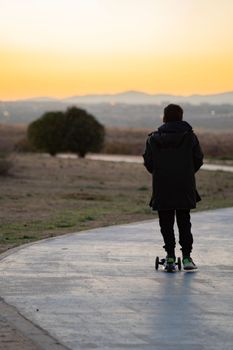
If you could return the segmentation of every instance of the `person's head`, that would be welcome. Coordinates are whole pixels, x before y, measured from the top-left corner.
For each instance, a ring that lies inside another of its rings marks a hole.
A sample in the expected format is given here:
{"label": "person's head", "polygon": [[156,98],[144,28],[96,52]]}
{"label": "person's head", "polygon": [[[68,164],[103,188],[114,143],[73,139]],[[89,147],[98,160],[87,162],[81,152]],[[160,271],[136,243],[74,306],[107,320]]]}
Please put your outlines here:
{"label": "person's head", "polygon": [[168,106],[164,108],[164,112],[163,121],[164,123],[178,121],[182,121],[183,117],[183,110],[179,105],[173,104],[169,104]]}

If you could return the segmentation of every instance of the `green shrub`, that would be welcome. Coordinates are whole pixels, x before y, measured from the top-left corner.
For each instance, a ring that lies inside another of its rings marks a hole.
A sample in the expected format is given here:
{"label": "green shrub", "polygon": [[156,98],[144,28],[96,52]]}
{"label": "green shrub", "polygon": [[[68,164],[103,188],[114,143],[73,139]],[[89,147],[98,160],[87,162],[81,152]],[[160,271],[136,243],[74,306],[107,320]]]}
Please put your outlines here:
{"label": "green shrub", "polygon": [[41,151],[47,152],[54,156],[59,152],[63,151],[64,129],[65,125],[64,114],[63,112],[46,112],[42,117],[35,121],[30,124],[27,131],[27,136],[30,143],[37,149]]}
{"label": "green shrub", "polygon": [[104,127],[91,115],[84,110],[74,107],[70,107],[65,113],[61,112],[47,112],[40,118],[29,125],[27,133],[28,139],[30,144],[37,149],[55,155],[60,152],[72,152],[77,154],[81,157],[85,157],[87,152],[96,152],[100,151],[104,143],[105,131]]}
{"label": "green shrub", "polygon": [[85,157],[87,152],[98,152],[102,149],[104,141],[105,134],[105,130],[103,126],[90,114],[88,114],[85,110],[74,107],[70,107],[65,114],[66,129],[65,133],[64,146],[64,150],[76,153],[81,157]]}

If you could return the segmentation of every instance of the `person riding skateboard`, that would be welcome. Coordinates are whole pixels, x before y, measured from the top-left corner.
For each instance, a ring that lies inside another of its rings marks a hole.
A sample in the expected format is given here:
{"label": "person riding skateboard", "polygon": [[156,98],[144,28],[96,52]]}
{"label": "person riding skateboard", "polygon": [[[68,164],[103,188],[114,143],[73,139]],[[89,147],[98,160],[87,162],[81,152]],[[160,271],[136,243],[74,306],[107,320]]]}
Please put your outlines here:
{"label": "person riding skateboard", "polygon": [[164,124],[159,127],[157,131],[150,133],[146,142],[146,147],[143,155],[145,167],[152,176],[152,197],[150,203],[150,207],[158,212],[160,229],[162,234],[165,245],[163,247],[167,254],[165,262],[165,269],[170,269],[175,266],[176,257],[175,252],[176,240],[175,242],[174,228],[175,216],[179,233],[179,243],[181,248],[183,259],[182,259],[184,270],[192,270],[197,268],[191,256],[193,244],[193,236],[191,232],[191,227],[190,210],[196,207],[196,203],[201,199],[196,189],[195,174],[203,164],[203,154],[198,139],[193,130],[190,124],[183,120],[183,110],[179,105],[173,104],[169,104],[164,110],[163,120]]}

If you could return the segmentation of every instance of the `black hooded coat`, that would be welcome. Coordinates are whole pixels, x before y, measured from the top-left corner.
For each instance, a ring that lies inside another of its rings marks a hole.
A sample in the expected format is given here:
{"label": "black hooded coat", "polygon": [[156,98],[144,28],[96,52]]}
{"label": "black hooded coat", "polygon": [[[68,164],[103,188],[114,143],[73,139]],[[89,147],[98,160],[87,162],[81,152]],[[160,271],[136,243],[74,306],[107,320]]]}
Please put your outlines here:
{"label": "black hooded coat", "polygon": [[185,209],[191,209],[196,207],[196,202],[201,200],[201,199],[196,189],[195,174],[203,163],[203,154],[197,137],[194,133],[191,126],[186,121],[175,121],[165,123],[154,132],[150,134],[147,140],[145,152],[143,156],[146,169],[152,174],[152,184],[153,190],[150,205],[154,210]]}

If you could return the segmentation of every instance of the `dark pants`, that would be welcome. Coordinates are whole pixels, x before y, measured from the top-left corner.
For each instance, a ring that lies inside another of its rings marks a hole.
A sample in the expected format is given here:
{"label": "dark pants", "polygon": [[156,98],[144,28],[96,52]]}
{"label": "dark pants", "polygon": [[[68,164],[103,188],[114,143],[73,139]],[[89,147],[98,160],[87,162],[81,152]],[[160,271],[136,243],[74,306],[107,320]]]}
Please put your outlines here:
{"label": "dark pants", "polygon": [[179,234],[179,243],[181,246],[183,256],[189,256],[192,250],[193,238],[191,231],[190,210],[183,210],[168,210],[158,211],[160,228],[165,243],[164,248],[169,256],[175,256],[175,246],[176,244],[174,232],[174,229],[175,215],[178,228]]}

